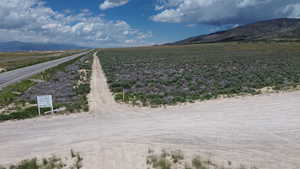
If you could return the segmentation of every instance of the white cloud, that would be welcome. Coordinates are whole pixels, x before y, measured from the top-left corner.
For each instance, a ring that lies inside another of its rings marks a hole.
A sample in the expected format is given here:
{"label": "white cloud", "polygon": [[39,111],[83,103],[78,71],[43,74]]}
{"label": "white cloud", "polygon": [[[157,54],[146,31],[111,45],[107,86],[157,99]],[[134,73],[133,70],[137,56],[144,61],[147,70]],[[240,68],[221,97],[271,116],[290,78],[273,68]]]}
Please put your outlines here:
{"label": "white cloud", "polygon": [[290,14],[289,15],[289,17],[294,18],[300,18],[300,3],[294,3],[296,4],[291,4],[286,6],[281,12],[286,13]]}
{"label": "white cloud", "polygon": [[197,26],[197,24],[189,24],[185,25],[186,27],[191,28]]}
{"label": "white cloud", "polygon": [[165,9],[164,8],[164,6],[160,5],[155,5],[155,10],[158,11]]}
{"label": "white cloud", "polygon": [[153,35],[147,32],[143,32],[133,28],[129,24],[124,21],[112,21],[106,20],[100,15],[93,15],[88,9],[84,9],[79,13],[75,14],[73,13],[59,12],[52,10],[49,6],[48,8],[42,0],[0,0],[0,41],[8,41],[15,40],[19,41],[40,42],[71,43],[84,46],[100,47],[113,46],[119,46],[128,45],[125,40],[133,40],[131,45],[141,45],[147,43],[145,40]]}
{"label": "white cloud", "polygon": [[160,12],[150,18],[157,22],[184,23],[200,23],[216,25],[231,24],[242,24],[262,20],[285,17],[300,17],[300,5],[299,0],[157,0],[156,8],[155,9]]}
{"label": "white cloud", "polygon": [[110,8],[114,8],[117,7],[122,6],[128,3],[128,0],[105,0],[101,5],[100,3],[100,8],[101,10],[105,10]]}
{"label": "white cloud", "polygon": [[243,8],[246,7],[252,7],[260,5],[262,5],[272,2],[272,0],[241,0],[237,2],[237,7]]}

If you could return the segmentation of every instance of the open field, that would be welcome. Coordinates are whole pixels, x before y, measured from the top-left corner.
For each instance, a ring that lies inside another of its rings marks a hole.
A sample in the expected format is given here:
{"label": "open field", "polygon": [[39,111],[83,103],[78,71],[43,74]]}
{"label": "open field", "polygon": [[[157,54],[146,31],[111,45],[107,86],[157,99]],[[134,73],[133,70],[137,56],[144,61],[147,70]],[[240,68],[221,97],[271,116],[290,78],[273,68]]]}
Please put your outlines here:
{"label": "open field", "polygon": [[226,43],[206,44],[179,46],[166,46],[148,47],[117,49],[104,49],[98,54],[104,71],[107,77],[110,88],[115,95],[116,100],[123,101],[123,88],[125,93],[125,102],[143,106],[154,105],[174,104],[182,102],[190,102],[198,100],[205,100],[218,97],[253,94],[295,88],[300,84],[300,43],[271,43],[259,42],[257,43]]}
{"label": "open field", "polygon": [[48,51],[24,52],[0,52],[0,72],[8,71],[24,67],[33,65],[35,64],[44,62],[72,55],[76,53],[80,53],[82,51],[78,50],[69,50],[67,51]]}

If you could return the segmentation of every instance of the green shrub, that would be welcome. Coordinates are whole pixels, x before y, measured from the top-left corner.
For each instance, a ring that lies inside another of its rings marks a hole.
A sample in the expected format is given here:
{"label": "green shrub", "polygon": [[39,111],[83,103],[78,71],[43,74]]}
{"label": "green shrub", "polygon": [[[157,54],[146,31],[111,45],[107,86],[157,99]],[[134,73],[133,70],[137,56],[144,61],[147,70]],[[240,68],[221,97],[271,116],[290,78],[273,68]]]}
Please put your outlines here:
{"label": "green shrub", "polygon": [[53,156],[49,158],[44,158],[40,160],[39,160],[36,158],[31,159],[27,160],[24,160],[19,163],[15,165],[12,165],[7,168],[0,166],[0,169],[61,169],[65,168],[72,169],[81,169],[82,167],[82,163],[83,159],[80,155],[79,153],[76,153],[71,150],[71,159],[73,163],[67,164],[62,160],[68,160],[68,158],[64,158],[64,159]]}
{"label": "green shrub", "polygon": [[24,80],[22,81],[17,83],[6,87],[1,90],[0,93],[0,106],[5,106],[17,101],[17,97],[19,96],[26,91],[31,87],[36,84],[36,83],[30,80]]}
{"label": "green shrub", "polygon": [[40,169],[40,168],[39,166],[36,158],[29,160],[25,160],[23,161],[19,164],[15,166],[14,165],[9,167],[11,168],[9,169]]}
{"label": "green shrub", "polygon": [[208,169],[206,165],[205,167],[205,165],[201,159],[201,158],[202,157],[198,156],[196,157],[192,160],[192,164],[194,168],[195,166],[195,169]]}
{"label": "green shrub", "polygon": [[172,158],[174,163],[178,163],[180,161],[184,159],[184,156],[182,151],[178,150],[174,151],[171,152],[171,156]]}
{"label": "green shrub", "polygon": [[159,160],[157,166],[159,166],[160,169],[171,169],[172,164],[171,163],[168,159],[163,158]]}
{"label": "green shrub", "polygon": [[25,108],[27,109],[17,111],[9,114],[0,114],[0,123],[1,121],[14,120],[20,120],[24,119],[31,118],[35,117],[39,115],[38,112],[37,107],[32,107],[28,108]]}
{"label": "green shrub", "polygon": [[[146,105],[152,104],[157,105],[171,104],[203,100],[214,99],[222,95],[231,96],[249,94],[259,94],[258,89],[275,86],[275,90],[283,90],[300,85],[300,43],[272,43],[268,44],[262,43],[216,43],[212,44],[203,44],[179,46],[167,46],[117,49],[102,49],[100,58],[103,70],[105,72],[111,91],[115,94],[120,93],[125,88],[128,102],[134,104],[139,101]],[[153,95],[161,96],[160,92],[165,94],[161,97],[153,97]],[[115,98],[120,100],[120,96]]]}

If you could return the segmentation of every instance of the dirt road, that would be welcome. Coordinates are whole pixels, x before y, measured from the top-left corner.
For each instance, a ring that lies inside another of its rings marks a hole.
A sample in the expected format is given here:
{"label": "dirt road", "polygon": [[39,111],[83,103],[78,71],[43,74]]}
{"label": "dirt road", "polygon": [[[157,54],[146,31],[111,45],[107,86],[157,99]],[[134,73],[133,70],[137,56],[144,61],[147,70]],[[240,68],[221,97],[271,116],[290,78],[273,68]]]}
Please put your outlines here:
{"label": "dirt road", "polygon": [[[106,113],[126,112],[134,110],[135,109],[131,107],[126,105],[117,104],[113,98],[112,94],[111,93],[108,88],[108,85],[106,81],[106,77],[105,76],[98,58],[97,57],[97,53],[94,53],[94,60],[92,76],[91,87],[91,92],[89,98],[89,102],[90,112],[95,113],[95,115],[108,114]],[[138,111],[137,109],[134,111]]]}
{"label": "dirt road", "polygon": [[82,52],[84,53],[77,54],[70,56],[42,63],[26,67],[11,71],[2,73],[0,73],[0,89],[9,85],[17,82],[39,73],[48,69],[54,67],[58,65],[74,59],[88,53],[89,52]]}
{"label": "dirt road", "polygon": [[237,166],[241,163],[246,165],[259,167],[263,169],[300,169],[300,92],[284,93],[210,101],[182,106],[171,107],[167,109],[139,109],[117,104],[111,99],[111,95],[105,83],[105,78],[100,68],[99,60],[95,56],[94,69],[92,79],[92,92],[90,99],[93,113],[74,114],[67,116],[44,117],[40,118],[15,122],[0,123],[0,164],[6,164],[27,158],[39,156],[48,156],[54,153],[64,156],[72,149],[82,153],[84,160],[84,168],[89,169],[146,169],[145,158],[149,148],[157,150],[162,149],[182,149],[187,155],[200,154],[211,159],[225,164],[227,160]]}

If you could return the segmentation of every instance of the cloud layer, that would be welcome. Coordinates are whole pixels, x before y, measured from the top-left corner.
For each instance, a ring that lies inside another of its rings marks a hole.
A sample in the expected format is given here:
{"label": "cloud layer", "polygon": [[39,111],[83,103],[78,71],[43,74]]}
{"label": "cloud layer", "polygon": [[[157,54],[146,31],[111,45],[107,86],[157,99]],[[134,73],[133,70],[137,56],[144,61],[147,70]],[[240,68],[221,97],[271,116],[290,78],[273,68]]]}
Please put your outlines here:
{"label": "cloud layer", "polygon": [[127,0],[106,0],[101,4],[100,5],[100,9],[102,10],[106,10],[106,9],[118,7],[126,4],[130,1]]}
{"label": "cloud layer", "polygon": [[102,47],[113,46],[128,46],[144,44],[146,39],[152,36],[150,32],[142,32],[133,28],[124,21],[119,20],[115,21],[108,21],[99,16],[92,15],[90,11],[86,9],[77,14],[57,12],[46,6],[43,0],[0,0],[0,33],[1,41],[8,41],[12,40],[36,42],[48,42],[71,43],[84,46]]}
{"label": "cloud layer", "polygon": [[284,17],[300,17],[300,4],[299,0],[159,0],[155,8],[158,12],[157,14],[151,17],[152,20],[158,22],[183,23],[200,23],[216,25],[233,24],[241,24],[253,22],[260,20],[264,20],[268,19]]}

